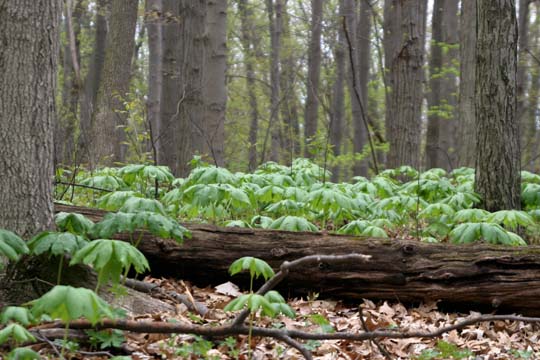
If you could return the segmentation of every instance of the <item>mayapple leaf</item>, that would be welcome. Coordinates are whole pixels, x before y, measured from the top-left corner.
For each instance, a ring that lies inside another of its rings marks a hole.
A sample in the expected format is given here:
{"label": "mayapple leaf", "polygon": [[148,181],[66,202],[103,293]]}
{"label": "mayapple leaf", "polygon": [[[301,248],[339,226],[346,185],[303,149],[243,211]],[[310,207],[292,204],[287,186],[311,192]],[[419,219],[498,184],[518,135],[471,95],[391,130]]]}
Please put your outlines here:
{"label": "mayapple leaf", "polygon": [[72,254],[83,247],[88,243],[88,240],[81,236],[68,232],[55,232],[45,231],[33,237],[28,243],[29,247],[33,255],[40,255],[47,252],[54,256],[58,256],[66,254]]}
{"label": "mayapple leaf", "polygon": [[[13,261],[17,261],[21,255],[28,254],[29,250],[25,242],[18,236],[14,233],[10,231],[4,229],[0,229],[0,255],[2,255]],[[0,268],[2,263],[0,261]]]}
{"label": "mayapple leaf", "polygon": [[80,235],[85,235],[93,227],[94,223],[83,215],[82,214],[74,213],[61,212],[55,215],[55,222],[57,226],[61,231],[65,231]]}
{"label": "mayapple leaf", "polygon": [[85,288],[76,288],[69,286],[57,285],[48,292],[39,298],[30,302],[31,310],[32,314],[37,318],[44,314],[48,315],[54,319],[59,319],[66,323],[81,318],[85,318],[93,324],[97,323],[104,318],[115,318],[114,313],[111,307],[93,291]]}

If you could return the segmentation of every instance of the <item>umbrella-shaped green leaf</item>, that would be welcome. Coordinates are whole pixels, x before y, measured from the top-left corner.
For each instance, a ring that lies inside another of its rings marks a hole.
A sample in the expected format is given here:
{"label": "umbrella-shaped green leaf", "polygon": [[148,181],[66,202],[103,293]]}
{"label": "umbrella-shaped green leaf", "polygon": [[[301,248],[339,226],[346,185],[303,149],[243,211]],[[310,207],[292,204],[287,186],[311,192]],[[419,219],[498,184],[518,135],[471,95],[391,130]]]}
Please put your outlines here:
{"label": "umbrella-shaped green leaf", "polygon": [[110,280],[115,284],[119,283],[121,274],[133,267],[138,274],[150,269],[147,261],[143,254],[136,248],[130,244],[122,241],[101,239],[91,242],[77,252],[71,260],[71,264],[81,263],[91,265],[98,273],[98,287],[105,282]]}
{"label": "umbrella-shaped green leaf", "polygon": [[273,269],[264,261],[260,259],[252,257],[243,257],[233,262],[229,268],[229,272],[232,276],[242,271],[249,270],[251,278],[257,278],[262,275],[266,281],[267,280],[275,275]]}
{"label": "umbrella-shaped green leaf", "polygon": [[55,222],[57,226],[61,231],[65,231],[80,235],[85,235],[93,227],[94,223],[83,215],[76,213],[71,213],[61,212],[55,215]]}
{"label": "umbrella-shaped green leaf", "polygon": [[166,215],[165,209],[162,204],[158,201],[153,199],[149,199],[137,197],[131,197],[125,201],[123,206],[119,210],[119,212],[130,213],[134,213],[146,211],[151,212],[157,213],[162,215]]}
{"label": "umbrella-shaped green leaf", "polygon": [[114,318],[114,313],[111,307],[93,291],[85,288],[76,288],[68,286],[57,285],[41,297],[30,302],[32,314],[37,318],[45,314],[49,315],[52,319],[58,319],[67,322],[81,318],[85,318],[93,324],[97,323],[104,318]]}
{"label": "umbrella-shaped green leaf", "polygon": [[320,230],[316,226],[304,218],[295,216],[284,216],[277,219],[271,224],[269,228],[272,229],[290,231],[311,231],[315,232]]}
{"label": "umbrella-shaped green leaf", "polygon": [[11,323],[4,328],[0,330],[0,344],[3,344],[8,341],[11,340],[16,343],[22,343],[26,342],[35,341],[34,336],[25,328],[19,324],[15,323]]}
{"label": "umbrella-shaped green leaf", "polygon": [[[7,257],[9,260],[16,261],[19,259],[20,255],[27,254],[29,253],[29,249],[23,240],[18,236],[14,233],[8,230],[0,229],[0,255]],[[2,263],[0,262],[0,268]]]}
{"label": "umbrella-shaped green leaf", "polygon": [[40,255],[48,251],[52,255],[57,256],[67,254],[72,254],[86,245],[89,242],[84,237],[68,232],[53,232],[45,231],[32,238],[28,243],[29,248],[34,255]]}
{"label": "umbrella-shaped green leaf", "polygon": [[5,307],[0,316],[0,320],[2,324],[6,324],[10,322],[16,322],[23,325],[28,325],[34,321],[33,317],[29,310],[24,307],[13,306]]}
{"label": "umbrella-shaped green leaf", "polygon": [[26,347],[18,347],[20,348],[16,348],[10,352],[7,356],[7,360],[39,360],[42,358],[41,357],[38,353],[31,349]]}
{"label": "umbrella-shaped green leaf", "polygon": [[97,206],[102,209],[109,211],[118,211],[124,204],[127,200],[133,197],[140,197],[141,195],[133,191],[115,191],[104,195],[97,200]]}

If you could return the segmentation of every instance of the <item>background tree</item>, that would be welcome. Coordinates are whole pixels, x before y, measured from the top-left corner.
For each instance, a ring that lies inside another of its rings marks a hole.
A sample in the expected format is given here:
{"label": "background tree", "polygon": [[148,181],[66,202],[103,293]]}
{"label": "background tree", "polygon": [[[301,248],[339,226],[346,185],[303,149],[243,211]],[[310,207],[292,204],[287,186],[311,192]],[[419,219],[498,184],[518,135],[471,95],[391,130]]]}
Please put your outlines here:
{"label": "background tree", "polygon": [[0,132],[2,147],[0,158],[0,170],[2,174],[0,178],[0,228],[5,228],[15,232],[24,237],[28,237],[51,227],[53,216],[52,183],[53,171],[53,132],[56,113],[55,99],[56,89],[56,76],[59,48],[59,32],[61,5],[59,0],[4,1],[0,7],[0,96]]}
{"label": "background tree", "polygon": [[390,147],[387,159],[387,167],[391,168],[403,165],[420,166],[421,113],[423,96],[423,70],[427,1],[423,0],[414,1],[410,0],[401,1],[393,0],[386,0],[384,6],[384,36],[385,66],[387,73],[387,83],[389,87],[389,91],[386,103],[386,127],[387,137]]}
{"label": "background tree", "polygon": [[124,128],[127,124],[126,119],[124,102],[129,89],[131,74],[131,67],[134,51],[135,42],[134,37],[137,20],[138,0],[128,0],[124,1],[112,1],[108,36],[99,88],[96,100],[96,110],[92,117],[91,132],[92,139],[89,143],[89,153],[92,165],[103,164],[111,164],[116,161],[124,161],[126,149],[124,143],[126,138]]}
{"label": "background tree", "polygon": [[517,31],[516,11],[514,0],[503,0],[494,2],[490,0],[477,0],[477,11],[476,70],[476,167],[475,190],[481,196],[484,208],[489,211],[497,211],[503,209],[520,209],[520,153],[518,123],[516,116]]}

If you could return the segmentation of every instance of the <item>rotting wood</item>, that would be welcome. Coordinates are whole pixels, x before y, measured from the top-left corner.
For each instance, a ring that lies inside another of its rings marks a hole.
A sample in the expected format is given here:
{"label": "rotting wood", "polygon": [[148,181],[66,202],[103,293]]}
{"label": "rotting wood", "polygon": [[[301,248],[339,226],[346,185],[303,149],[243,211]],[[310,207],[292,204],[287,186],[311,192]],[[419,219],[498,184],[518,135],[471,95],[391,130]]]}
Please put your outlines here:
{"label": "rotting wood", "polygon": [[[276,270],[282,262],[313,254],[334,255],[355,253],[369,255],[372,259],[366,263],[347,263],[337,266],[331,266],[322,262],[316,267],[305,268],[298,272],[291,273],[281,289],[285,295],[304,295],[314,292],[339,299],[360,300],[364,298],[394,300],[413,302],[438,300],[471,308],[475,305],[506,311],[516,311],[529,315],[540,315],[540,307],[536,306],[540,293],[540,246],[518,247],[507,247],[484,244],[467,245],[429,244],[409,240],[362,238],[322,233],[277,231],[269,230],[215,227],[211,225],[187,224],[193,236],[180,246],[174,241],[145,234],[139,248],[149,260],[153,276],[170,276],[194,281],[197,285],[216,284],[230,280],[227,270],[232,262],[241,256],[253,256],[265,260]],[[82,213],[97,222],[103,215],[104,211],[79,207],[57,205],[56,210]],[[119,234],[114,238],[128,240],[128,235]],[[234,277],[231,281],[238,282],[247,279]]]}

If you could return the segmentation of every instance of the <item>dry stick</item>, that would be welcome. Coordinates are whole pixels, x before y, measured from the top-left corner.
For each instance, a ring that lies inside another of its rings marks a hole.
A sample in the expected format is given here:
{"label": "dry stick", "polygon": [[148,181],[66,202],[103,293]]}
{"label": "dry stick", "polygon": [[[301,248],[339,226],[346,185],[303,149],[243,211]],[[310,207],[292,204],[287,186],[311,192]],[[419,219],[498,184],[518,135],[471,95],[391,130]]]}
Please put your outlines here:
{"label": "dry stick", "polygon": [[[517,321],[535,323],[540,323],[540,317],[525,317],[514,315],[483,315],[468,318],[452,325],[446,326],[432,332],[418,331],[411,331],[399,332],[395,330],[385,330],[367,331],[356,333],[345,332],[325,333],[313,333],[297,330],[278,329],[259,327],[248,327],[243,323],[249,314],[249,310],[242,310],[231,324],[219,326],[210,326],[196,325],[185,322],[170,323],[164,322],[124,320],[116,320],[106,319],[97,324],[93,324],[86,320],[77,320],[69,323],[69,329],[116,329],[142,333],[158,333],[169,334],[176,333],[193,334],[214,337],[220,337],[232,335],[246,335],[250,332],[255,336],[272,338],[283,341],[296,349],[308,360],[312,360],[312,355],[298,340],[339,340],[362,341],[383,338],[401,339],[410,338],[434,338],[453,330],[457,330],[476,323],[492,321]],[[272,289],[286,277],[291,269],[303,265],[310,265],[325,262],[334,264],[354,260],[365,262],[371,257],[354,253],[347,255],[311,255],[290,262],[286,261],[280,266],[280,270],[258,290],[257,294],[261,295]],[[62,321],[43,325],[41,328],[48,328],[65,327]]]}
{"label": "dry stick", "polygon": [[[354,92],[360,108],[363,122],[365,127],[371,152],[373,165],[376,176],[379,173],[375,150],[368,122],[369,122],[358,88],[356,78],[356,71],[354,63],[354,59],[353,48],[349,32],[347,28],[347,23],[345,15],[342,19],[344,32],[345,34],[348,46],[349,60],[351,68],[353,86]],[[384,141],[383,137],[378,131],[374,123],[371,124],[375,135],[379,141],[379,142],[383,143]]]}

